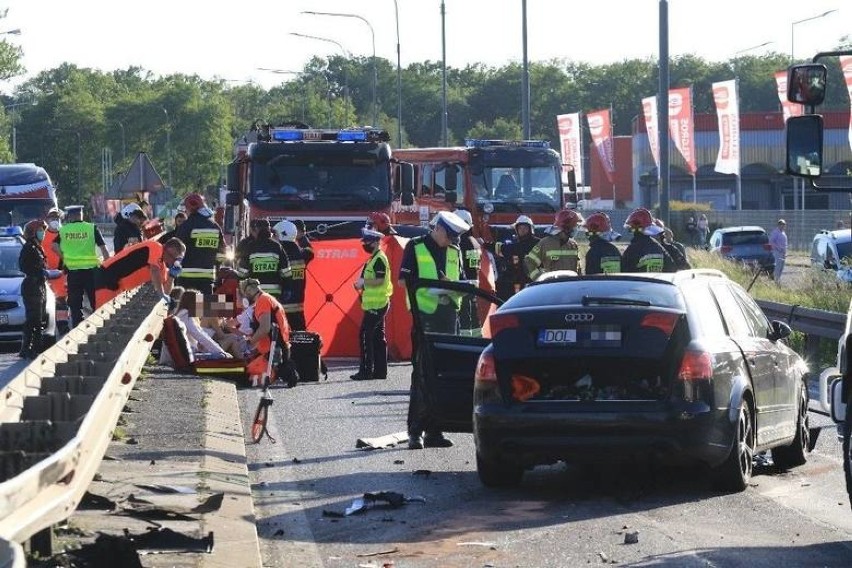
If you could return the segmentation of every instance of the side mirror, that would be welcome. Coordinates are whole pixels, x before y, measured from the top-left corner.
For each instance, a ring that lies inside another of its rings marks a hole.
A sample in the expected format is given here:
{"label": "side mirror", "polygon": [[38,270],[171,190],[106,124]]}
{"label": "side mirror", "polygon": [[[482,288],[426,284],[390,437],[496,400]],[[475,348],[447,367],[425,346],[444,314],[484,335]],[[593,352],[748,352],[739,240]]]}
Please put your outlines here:
{"label": "side mirror", "polygon": [[445,202],[452,204],[457,203],[458,198],[457,191],[448,189],[445,192]]}
{"label": "side mirror", "polygon": [[805,115],[789,118],[787,122],[786,141],[786,170],[788,174],[799,177],[810,178],[819,178],[822,173],[823,149],[823,135],[824,127],[822,115]]}
{"label": "side mirror", "polygon": [[809,106],[821,105],[825,97],[827,70],[826,66],[822,64],[811,63],[811,64],[794,65],[788,68],[787,87],[787,97],[788,101]]}
{"label": "side mirror", "polygon": [[413,164],[401,162],[399,165],[399,183],[400,185],[398,189],[403,195],[406,193],[413,194],[414,190],[414,168]]}
{"label": "side mirror", "polygon": [[[233,235],[236,233],[236,209],[233,207],[226,207],[224,210],[224,216],[222,229],[224,234]],[[239,195],[235,192],[228,192],[227,196],[236,195],[239,199]]]}
{"label": "side mirror", "polygon": [[792,330],[789,325],[783,322],[774,319],[771,323],[772,328],[771,330],[769,340],[775,341],[786,338],[790,336],[792,332]]}
{"label": "side mirror", "polygon": [[227,165],[227,187],[229,191],[239,193],[240,188],[239,177],[239,162],[233,162]]}
{"label": "side mirror", "polygon": [[448,165],[445,169],[444,185],[447,192],[454,192],[458,189],[457,179],[458,171],[458,167],[454,165]]}
{"label": "side mirror", "polygon": [[415,202],[414,195],[413,191],[407,190],[403,190],[400,195],[400,202],[402,206],[413,206]]}
{"label": "side mirror", "polygon": [[225,196],[225,204],[228,206],[239,206],[241,202],[242,198],[238,191],[228,191]]}

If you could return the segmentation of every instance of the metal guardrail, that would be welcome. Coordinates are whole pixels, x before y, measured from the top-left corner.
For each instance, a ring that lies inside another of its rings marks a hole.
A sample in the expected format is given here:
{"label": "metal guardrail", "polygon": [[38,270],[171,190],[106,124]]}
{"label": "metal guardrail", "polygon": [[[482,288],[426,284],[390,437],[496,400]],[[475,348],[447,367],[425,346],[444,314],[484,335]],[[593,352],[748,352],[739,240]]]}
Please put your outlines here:
{"label": "metal guardrail", "polygon": [[148,285],[122,294],[103,306],[35,360],[0,392],[0,548],[0,568],[21,566],[19,543],[72,515],[100,465],[119,417],[150,351],[151,344],[160,331],[167,308]]}
{"label": "metal guardrail", "polygon": [[785,321],[793,330],[818,337],[836,340],[842,336],[846,327],[847,314],[814,309],[795,305],[791,305],[762,300],[756,301],[769,319]]}

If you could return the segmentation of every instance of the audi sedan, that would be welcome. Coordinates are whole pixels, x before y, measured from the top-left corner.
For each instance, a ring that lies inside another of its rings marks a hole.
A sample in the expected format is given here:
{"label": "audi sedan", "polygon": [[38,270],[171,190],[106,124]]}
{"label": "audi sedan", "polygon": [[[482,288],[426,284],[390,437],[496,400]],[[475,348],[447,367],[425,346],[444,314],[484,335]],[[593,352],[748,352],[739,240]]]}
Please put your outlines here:
{"label": "audi sedan", "polygon": [[784,322],[769,321],[751,297],[738,285],[716,270],[688,270],[672,274],[576,276],[558,276],[532,284],[499,307],[497,298],[457,283],[420,281],[433,294],[444,288],[459,316],[456,328],[438,328],[426,320],[435,316],[412,308],[427,389],[444,431],[473,431],[478,475],[486,486],[517,486],[527,468],[558,462],[598,462],[650,456],[667,463],[701,462],[712,468],[718,485],[724,490],[741,491],[749,484],[755,453],[771,449],[776,465],[783,468],[804,464],[809,449],[807,365],[784,341],[792,332]]}

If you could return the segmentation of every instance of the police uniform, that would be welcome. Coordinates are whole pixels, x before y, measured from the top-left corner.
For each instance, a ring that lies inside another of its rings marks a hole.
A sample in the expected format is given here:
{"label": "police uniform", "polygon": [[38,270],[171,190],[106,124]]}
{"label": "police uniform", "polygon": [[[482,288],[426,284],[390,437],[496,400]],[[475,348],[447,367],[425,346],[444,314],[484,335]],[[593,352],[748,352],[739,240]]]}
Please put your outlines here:
{"label": "police uniform", "polygon": [[21,285],[21,294],[25,309],[25,320],[22,332],[22,342],[19,356],[26,359],[32,359],[42,351],[42,344],[46,306],[46,282],[45,271],[47,267],[44,253],[37,237],[30,237],[24,244],[21,250],[18,261],[19,267],[25,276]]}
{"label": "police uniform", "polygon": [[[106,246],[103,237],[96,225],[80,220],[66,223],[60,229],[54,243],[59,246],[62,257],[62,261],[67,271],[67,285],[68,303],[71,314],[71,327],[76,327],[83,319],[82,309],[84,293],[87,298],[90,306],[95,307],[95,269],[101,264],[97,254],[97,248]],[[75,209],[82,210],[82,206],[65,208],[70,213]]]}
{"label": "police uniform", "polygon": [[[359,371],[350,377],[355,380],[387,379],[387,343],[385,331],[385,319],[393,289],[390,264],[385,253],[377,247],[365,264],[361,272],[360,280],[355,287],[361,291],[361,306],[364,313],[360,329],[360,360]],[[384,235],[380,232],[368,229],[362,229],[362,240],[366,243],[378,243]],[[377,285],[370,281],[381,280]]]}
{"label": "police uniform", "polygon": [[183,287],[199,290],[204,294],[212,294],[217,274],[217,268],[225,259],[225,243],[221,228],[209,217],[195,210],[176,230],[174,235],[186,245],[186,252],[182,263],[183,269],[181,276],[177,279],[176,284]]}
{"label": "police uniform", "polygon": [[653,238],[640,232],[635,232],[633,238],[623,254],[622,259],[622,272],[676,272],[676,267],[672,259],[659,242]]}
{"label": "police uniform", "polygon": [[571,237],[562,232],[558,234],[547,236],[534,245],[524,260],[524,265],[528,276],[531,281],[535,281],[540,276],[548,272],[559,270],[570,270],[579,273],[579,248],[577,242]]}
{"label": "police uniform", "polygon": [[585,256],[585,274],[588,275],[617,273],[621,271],[621,253],[615,245],[596,234],[589,236],[589,249]]}

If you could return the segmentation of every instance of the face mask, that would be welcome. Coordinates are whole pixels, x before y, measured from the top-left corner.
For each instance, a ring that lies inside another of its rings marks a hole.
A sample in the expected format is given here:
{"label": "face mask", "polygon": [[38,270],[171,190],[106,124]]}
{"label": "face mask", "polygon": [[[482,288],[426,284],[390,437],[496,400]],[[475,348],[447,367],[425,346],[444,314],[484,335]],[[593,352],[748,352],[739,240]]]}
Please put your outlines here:
{"label": "face mask", "polygon": [[248,298],[244,297],[242,299],[242,305],[243,309],[248,309],[250,306],[250,302]]}
{"label": "face mask", "polygon": [[43,230],[40,230],[36,232],[36,236],[39,241],[42,241],[44,237],[44,233],[45,234]]}
{"label": "face mask", "polygon": [[58,231],[61,227],[61,222],[57,220],[51,220],[48,224],[48,225],[51,230]]}
{"label": "face mask", "polygon": [[362,243],[362,249],[366,252],[371,254],[374,252],[373,245],[371,244],[366,243]]}

